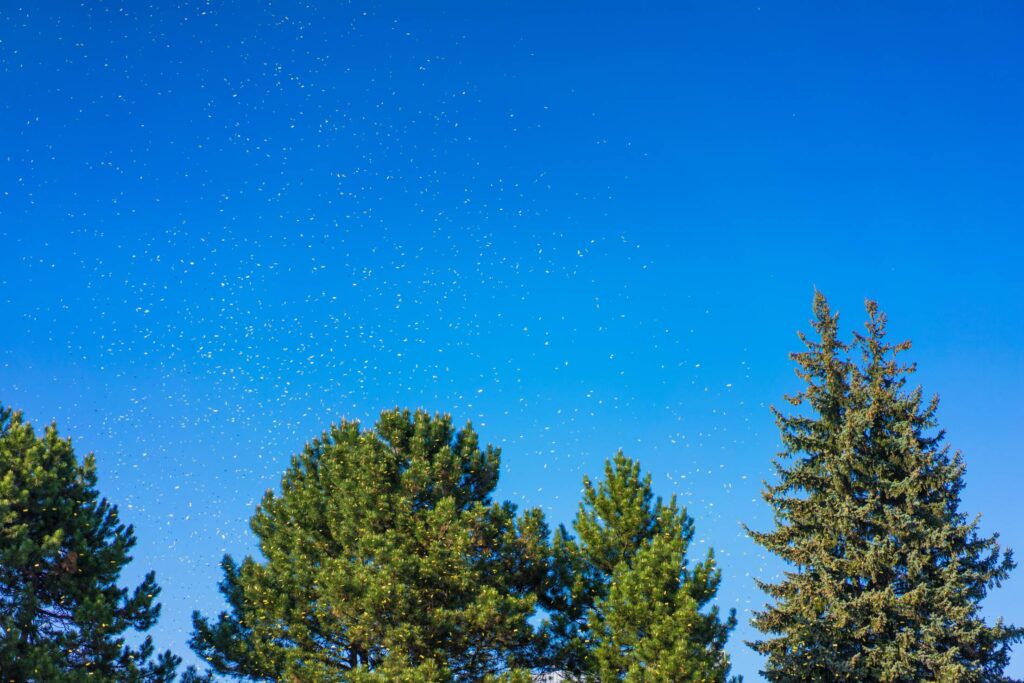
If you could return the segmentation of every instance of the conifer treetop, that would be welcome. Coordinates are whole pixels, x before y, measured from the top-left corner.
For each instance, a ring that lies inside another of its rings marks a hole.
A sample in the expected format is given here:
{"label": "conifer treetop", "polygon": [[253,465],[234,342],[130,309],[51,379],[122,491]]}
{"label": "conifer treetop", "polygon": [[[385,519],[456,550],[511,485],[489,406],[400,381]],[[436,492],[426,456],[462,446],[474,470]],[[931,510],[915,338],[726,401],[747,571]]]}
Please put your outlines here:
{"label": "conifer treetop", "polygon": [[886,337],[887,320],[874,301],[866,301],[866,329],[847,343],[839,339],[838,318],[819,291],[814,300],[813,338],[800,334],[805,350],[791,355],[804,388],[787,397],[795,412],[774,411],[784,448],[775,459],[776,482],[764,484],[763,497],[774,508],[775,528],[767,531],[748,531],[755,541],[791,565],[779,582],[757,582],[772,600],[752,621],[766,637],[750,644],[767,657],[765,676],[772,681],[1000,681],[1013,643],[1021,639],[1022,631],[997,620],[988,624],[980,613],[981,600],[1015,568],[1011,553],[999,547],[996,535],[982,536],[977,518],[969,519],[960,509],[965,470],[962,455],[946,446],[937,420],[938,396],[925,400],[921,387],[906,387],[915,365],[901,361],[911,342],[890,343]]}
{"label": "conifer treetop", "polygon": [[117,507],[98,495],[95,457],[89,453],[79,463],[69,438],[60,438],[55,423],[48,426],[40,437],[20,413],[0,406],[0,671],[4,680],[44,681],[56,683],[90,681],[105,683],[161,683],[172,680],[179,660],[168,651],[154,657],[154,646],[148,636],[135,648],[125,638],[126,631],[144,632],[154,625],[161,610],[156,598],[160,591],[153,572],[148,573],[134,590],[119,586],[120,571],[131,561],[130,553],[136,542],[133,527],[122,522]]}

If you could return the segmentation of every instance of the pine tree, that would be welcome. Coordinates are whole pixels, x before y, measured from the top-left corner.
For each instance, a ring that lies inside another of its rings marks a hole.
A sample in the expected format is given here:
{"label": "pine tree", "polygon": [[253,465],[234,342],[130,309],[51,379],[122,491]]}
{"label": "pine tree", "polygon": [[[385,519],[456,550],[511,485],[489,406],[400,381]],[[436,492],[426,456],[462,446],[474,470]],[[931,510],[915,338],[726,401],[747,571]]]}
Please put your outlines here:
{"label": "pine tree", "polygon": [[709,607],[717,592],[721,577],[711,550],[701,563],[691,567],[686,556],[694,533],[693,521],[672,497],[667,504],[653,496],[650,475],[640,476],[640,465],[620,452],[605,465],[605,479],[596,487],[584,477],[583,500],[573,525],[578,541],[563,528],[556,532],[553,547],[553,584],[546,603],[551,615],[548,626],[553,648],[551,664],[576,680],[639,683],[715,682],[728,680],[729,660],[724,650],[725,643],[736,622],[733,612],[723,621],[716,606]]}
{"label": "pine tree", "polygon": [[127,630],[147,631],[156,621],[161,607],[154,601],[159,591],[152,571],[132,592],[118,586],[117,581],[135,543],[133,528],[120,523],[117,508],[97,496],[95,459],[91,453],[78,463],[70,439],[61,439],[54,424],[39,438],[20,414],[0,406],[0,681],[51,683],[97,682],[102,683],[153,683],[173,680],[178,658],[167,652],[153,658],[153,644],[148,636],[138,647],[127,646],[124,635]]}
{"label": "pine tree", "polygon": [[535,613],[538,588],[548,572],[548,532],[539,509],[517,515],[514,506],[490,499],[498,479],[500,453],[490,446],[481,449],[471,425],[456,433],[449,417],[395,410],[383,412],[374,430],[364,431],[356,422],[343,422],[308,445],[293,461],[283,478],[280,495],[268,491],[251,522],[263,559],[247,558],[239,564],[225,557],[222,590],[231,609],[211,623],[196,613],[192,646],[219,673],[252,680],[449,683],[454,681],[521,680],[541,644],[530,620]]}
{"label": "pine tree", "polygon": [[1001,682],[1012,645],[1023,632],[998,620],[990,625],[980,616],[980,604],[990,588],[999,585],[1015,566],[1010,553],[1001,551],[996,536],[981,536],[977,519],[969,520],[959,508],[965,467],[959,451],[952,454],[937,426],[938,397],[925,400],[921,388],[907,389],[907,376],[916,369],[896,358],[911,347],[909,342],[893,344],[886,341],[886,317],[868,301],[866,331],[847,343],[839,340],[838,319],[819,292],[814,303],[816,341],[800,335],[807,350],[792,355],[806,388],[786,400],[801,410],[791,415],[775,410],[784,448],[775,462],[779,482],[765,485],[764,498],[775,510],[776,528],[751,537],[791,565],[780,582],[759,584],[773,600],[752,622],[769,637],[751,644],[768,658],[764,674],[770,681]]}

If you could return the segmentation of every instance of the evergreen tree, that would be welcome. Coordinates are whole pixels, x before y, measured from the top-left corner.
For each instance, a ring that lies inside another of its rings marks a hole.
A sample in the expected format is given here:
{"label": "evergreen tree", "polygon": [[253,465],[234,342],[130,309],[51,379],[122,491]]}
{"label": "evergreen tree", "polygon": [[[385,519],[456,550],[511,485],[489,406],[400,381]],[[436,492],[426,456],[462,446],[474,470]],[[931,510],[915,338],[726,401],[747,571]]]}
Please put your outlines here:
{"label": "evergreen tree", "polygon": [[639,463],[619,453],[605,465],[605,479],[596,487],[585,477],[582,503],[573,525],[578,540],[560,527],[553,541],[553,580],[546,604],[551,616],[548,625],[552,644],[551,667],[563,671],[576,680],[639,683],[725,682],[729,671],[729,660],[723,647],[736,622],[733,612],[723,621],[716,606],[708,607],[716,594],[721,577],[711,550],[701,563],[691,567],[686,556],[694,533],[693,521],[672,497],[667,504],[653,496],[649,474],[641,478]]}
{"label": "evergreen tree", "polygon": [[225,557],[222,590],[231,609],[212,622],[196,614],[192,646],[218,673],[253,680],[447,683],[453,681],[522,680],[541,643],[529,620],[535,612],[537,590],[548,572],[548,531],[539,509],[517,515],[513,505],[490,500],[499,474],[499,451],[489,446],[481,450],[471,425],[456,433],[449,417],[395,410],[382,413],[374,431],[362,431],[358,423],[345,421],[308,445],[284,474],[280,495],[268,491],[251,522],[264,559],[247,558],[239,564]]}
{"label": "evergreen tree", "polygon": [[784,448],[775,462],[779,483],[765,486],[764,497],[775,510],[776,526],[767,533],[750,532],[756,541],[791,565],[780,582],[759,584],[774,601],[752,620],[756,628],[770,637],[751,644],[767,657],[765,676],[771,681],[873,681],[896,682],[939,681],[1002,681],[1012,643],[1023,633],[999,620],[989,626],[979,614],[980,601],[1015,567],[1009,552],[1002,552],[994,537],[980,536],[977,519],[970,520],[959,509],[965,467],[959,452],[951,453],[936,425],[937,396],[925,401],[921,388],[907,389],[907,376],[915,370],[896,358],[911,347],[908,341],[894,345],[886,341],[886,319],[869,300],[866,330],[847,344],[839,339],[838,319],[820,293],[815,294],[813,325],[819,340],[801,337],[807,350],[792,355],[806,388],[786,400],[804,410],[790,415],[775,410]]}
{"label": "evergreen tree", "polygon": [[120,523],[117,508],[97,496],[95,460],[91,453],[79,464],[69,439],[61,439],[54,424],[39,438],[19,414],[0,406],[0,681],[127,683],[172,681],[178,659],[167,652],[153,658],[153,644],[148,636],[137,648],[127,645],[123,634],[130,629],[145,631],[156,622],[161,607],[154,601],[159,591],[152,571],[132,592],[116,584],[135,541],[133,528]]}

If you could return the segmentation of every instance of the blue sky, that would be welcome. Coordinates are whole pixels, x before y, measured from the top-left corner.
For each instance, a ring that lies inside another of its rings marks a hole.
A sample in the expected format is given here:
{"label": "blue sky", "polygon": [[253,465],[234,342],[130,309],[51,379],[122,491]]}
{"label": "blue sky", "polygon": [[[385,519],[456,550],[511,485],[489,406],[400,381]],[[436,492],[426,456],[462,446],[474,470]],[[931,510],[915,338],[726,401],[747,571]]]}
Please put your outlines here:
{"label": "blue sky", "polygon": [[[252,548],[246,524],[256,502],[304,442],[341,417],[369,420],[394,404],[450,412],[505,450],[500,494],[522,505],[541,505],[554,523],[570,521],[583,477],[621,446],[652,472],[659,494],[678,494],[695,518],[701,544],[715,546],[725,574],[719,600],[742,618],[731,645],[735,671],[757,681],[758,659],[743,645],[750,610],[764,604],[752,577],[771,577],[780,567],[743,536],[740,522],[765,527],[771,519],[758,494],[779,441],[768,407],[799,386],[787,357],[808,321],[814,287],[827,293],[848,331],[863,322],[863,298],[876,297],[890,316],[893,336],[913,338],[924,390],[942,395],[940,421],[969,464],[963,508],[1024,552],[1017,502],[1024,469],[1018,426],[1024,423],[1024,320],[1022,254],[1024,126],[1024,7],[1017,3],[861,3],[845,8],[779,2],[503,3],[354,3],[53,3],[0,5],[0,399],[39,423],[55,419],[81,452],[96,451],[103,490],[135,525],[140,540],[129,579],[152,567],[165,590],[157,643],[186,655],[191,609],[216,612],[219,557]],[[988,612],[1024,624],[1024,575],[1020,571],[988,599]],[[1016,654],[1010,673],[1024,677],[1024,656]]]}

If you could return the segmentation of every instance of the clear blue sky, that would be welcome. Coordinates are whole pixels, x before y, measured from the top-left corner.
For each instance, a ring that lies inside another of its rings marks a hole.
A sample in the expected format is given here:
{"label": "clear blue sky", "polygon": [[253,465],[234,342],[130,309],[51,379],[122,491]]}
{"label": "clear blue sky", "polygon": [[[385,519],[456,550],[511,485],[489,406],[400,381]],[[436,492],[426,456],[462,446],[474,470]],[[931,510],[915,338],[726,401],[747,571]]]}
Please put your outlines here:
{"label": "clear blue sky", "polygon": [[[41,423],[55,418],[81,451],[96,451],[103,490],[135,525],[140,540],[130,578],[154,567],[165,590],[157,643],[186,655],[191,609],[216,612],[219,557],[252,548],[246,525],[254,504],[305,441],[341,417],[369,419],[394,404],[451,412],[505,451],[501,494],[523,505],[542,505],[554,523],[571,519],[582,478],[621,446],[653,472],[659,493],[680,495],[725,568],[720,602],[737,608],[742,624],[732,640],[735,670],[757,681],[758,660],[743,644],[750,610],[764,604],[752,577],[771,577],[779,566],[743,537],[740,521],[763,527],[771,520],[758,492],[779,442],[768,407],[799,386],[787,358],[808,318],[815,285],[842,311],[846,329],[861,325],[863,297],[880,299],[895,336],[913,338],[924,389],[944,397],[939,419],[969,464],[964,508],[1024,553],[1020,515],[1024,366],[1024,238],[1024,5],[1014,2],[857,3],[845,9],[781,2],[496,3],[164,2],[2,3],[0,16],[0,400]],[[1024,624],[1024,569],[988,600],[989,612]],[[1017,653],[1011,673],[1024,677],[1024,654]]]}

